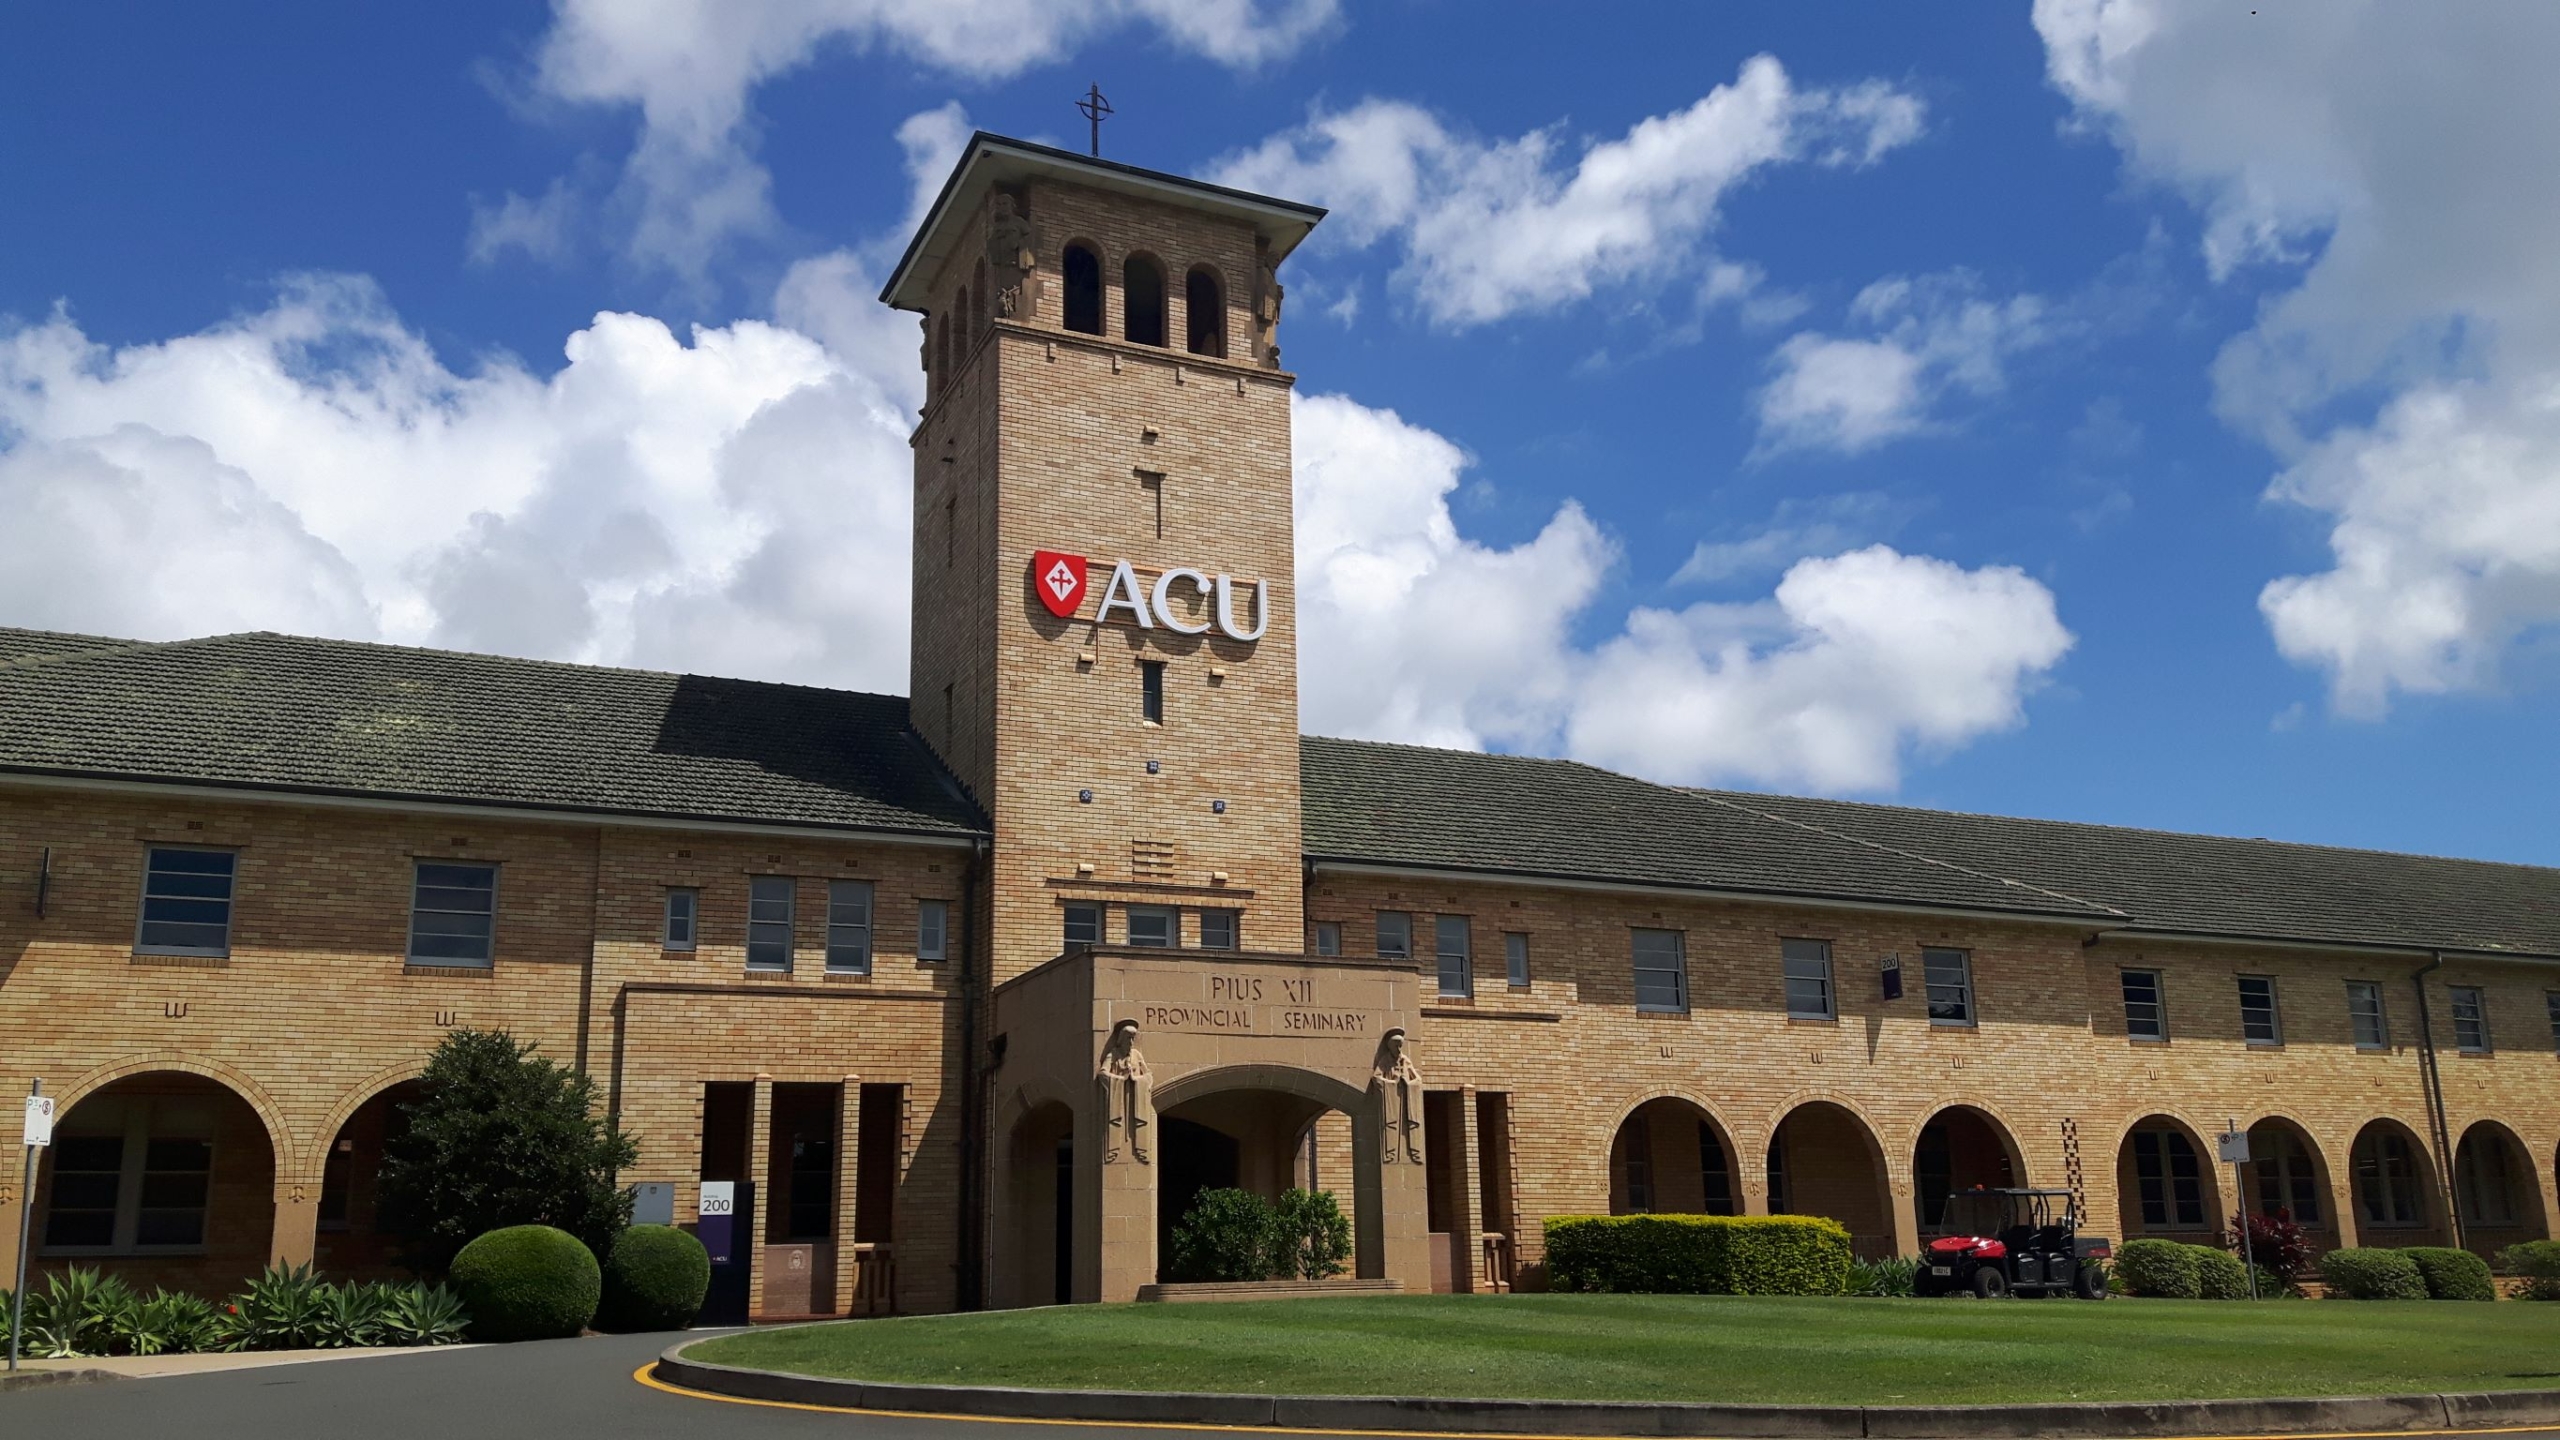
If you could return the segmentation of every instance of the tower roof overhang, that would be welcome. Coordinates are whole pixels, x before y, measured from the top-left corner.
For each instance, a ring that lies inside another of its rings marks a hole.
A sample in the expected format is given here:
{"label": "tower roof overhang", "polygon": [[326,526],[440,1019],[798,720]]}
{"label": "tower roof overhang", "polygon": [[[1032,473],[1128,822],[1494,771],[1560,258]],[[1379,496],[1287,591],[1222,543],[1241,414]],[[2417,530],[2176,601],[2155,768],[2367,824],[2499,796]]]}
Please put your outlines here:
{"label": "tower roof overhang", "polygon": [[993,188],[1037,178],[1055,180],[1172,204],[1250,224],[1276,263],[1294,249],[1326,214],[1325,209],[979,131],[973,134],[879,297],[894,309],[924,311],[927,285],[956,245],[967,220]]}

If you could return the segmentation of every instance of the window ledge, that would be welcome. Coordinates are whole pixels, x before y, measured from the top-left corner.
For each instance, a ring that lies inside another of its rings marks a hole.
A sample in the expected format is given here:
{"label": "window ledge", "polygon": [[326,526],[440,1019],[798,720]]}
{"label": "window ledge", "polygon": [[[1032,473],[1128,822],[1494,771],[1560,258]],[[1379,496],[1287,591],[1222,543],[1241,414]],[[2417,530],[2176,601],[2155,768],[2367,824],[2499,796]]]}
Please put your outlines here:
{"label": "window ledge", "polygon": [[871,971],[827,970],[822,973],[822,978],[829,982],[868,982],[874,978]]}
{"label": "window ledge", "polygon": [[2126,1036],[2127,1042],[2132,1045],[2166,1047],[2171,1043],[2168,1037],[2158,1036]]}
{"label": "window ledge", "polygon": [[1639,1006],[1635,1007],[1638,1016],[1654,1016],[1670,1018],[1685,1018],[1691,1013],[1688,1007]]}
{"label": "window ledge", "polygon": [[1815,1016],[1790,1014],[1787,1018],[1787,1023],[1792,1026],[1835,1027],[1841,1023],[1837,1016]]}
{"label": "window ledge", "polygon": [[229,969],[232,963],[230,955],[201,955],[137,950],[131,953],[130,962],[133,966],[146,967],[194,969]]}
{"label": "window ledge", "polygon": [[413,961],[404,962],[401,974],[411,976],[488,979],[494,977],[495,965],[459,965]]}
{"label": "window ledge", "polygon": [[1971,1020],[1950,1020],[1931,1018],[1930,1027],[1933,1033],[1974,1034],[1979,1032],[1979,1022]]}
{"label": "window ledge", "polygon": [[2286,1047],[2286,1042],[2279,1040],[2248,1040],[2243,1043],[2250,1051],[2283,1051]]}

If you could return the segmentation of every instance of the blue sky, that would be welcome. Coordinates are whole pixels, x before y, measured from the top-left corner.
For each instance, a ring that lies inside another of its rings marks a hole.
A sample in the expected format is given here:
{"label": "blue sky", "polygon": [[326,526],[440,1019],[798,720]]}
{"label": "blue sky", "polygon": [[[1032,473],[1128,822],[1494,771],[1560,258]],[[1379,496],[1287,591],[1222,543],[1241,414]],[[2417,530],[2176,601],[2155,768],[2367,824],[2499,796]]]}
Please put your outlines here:
{"label": "blue sky", "polygon": [[2110,0],[1967,6],[1115,2],[1059,11],[1002,0],[829,0],[796,5],[546,5],[44,7],[17,17],[1,60],[0,495],[0,622],[162,637],[252,626],[903,689],[905,514],[902,426],[916,398],[911,323],[870,303],[915,201],[969,127],[1077,142],[1073,97],[1098,80],[1119,109],[1103,139],[1115,159],[1284,187],[1337,213],[1291,265],[1285,354],[1300,383],[1302,569],[1309,655],[1371,680],[1353,694],[1308,675],[1309,729],[1577,755],[1674,780],[2560,864],[2553,621],[2560,618],[2559,269],[2532,253],[2560,198],[2527,136],[2550,133],[2553,11],[2483,6],[2442,27],[2355,2],[2230,7]]}

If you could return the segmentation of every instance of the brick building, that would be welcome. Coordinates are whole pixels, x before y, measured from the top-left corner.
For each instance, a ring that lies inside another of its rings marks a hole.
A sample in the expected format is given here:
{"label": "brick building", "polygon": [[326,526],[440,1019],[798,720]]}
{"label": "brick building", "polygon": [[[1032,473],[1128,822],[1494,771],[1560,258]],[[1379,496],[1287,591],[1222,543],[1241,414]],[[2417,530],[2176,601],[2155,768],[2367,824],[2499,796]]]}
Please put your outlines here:
{"label": "brick building", "polygon": [[[38,1267],[96,1262],[147,1282],[228,1287],[272,1257],[362,1273],[389,1262],[371,1215],[382,1138],[440,1033],[502,1026],[591,1072],[683,1218],[708,1180],[749,1197],[751,1307],[766,1316],[1127,1298],[1155,1279],[1165,1226],[1202,1186],[1315,1184],[1349,1201],[1361,1275],[1466,1291],[1538,1283],[1542,1217],[1613,1210],[1827,1213],[1873,1254],[1916,1250],[1950,1190],[1985,1182],[2071,1186],[2098,1230],[2204,1238],[2244,1208],[2286,1208],[2329,1242],[2504,1244],[2548,1234],[2560,1142],[2560,871],[1661,786],[1575,764],[1299,736],[1287,372],[1279,366],[1280,267],[1321,211],[984,135],[972,142],[882,297],[923,317],[928,400],[915,432],[914,666],[909,699],[256,634],[162,643],[0,630],[0,1086],[45,1078],[63,1117],[32,1196],[0,1174],[0,1253],[32,1218]],[[2235,1179],[2211,1138],[2236,1121],[2256,1156]]]}

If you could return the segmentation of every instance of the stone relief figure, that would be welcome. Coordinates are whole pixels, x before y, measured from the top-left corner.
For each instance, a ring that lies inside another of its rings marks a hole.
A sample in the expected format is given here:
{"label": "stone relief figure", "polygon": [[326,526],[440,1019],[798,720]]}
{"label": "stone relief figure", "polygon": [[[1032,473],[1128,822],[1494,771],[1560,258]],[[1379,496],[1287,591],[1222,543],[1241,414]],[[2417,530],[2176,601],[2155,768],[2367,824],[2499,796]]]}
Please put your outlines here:
{"label": "stone relief figure", "polygon": [[1280,319],[1285,290],[1277,278],[1276,268],[1265,258],[1258,263],[1253,313],[1256,329],[1256,345],[1266,367],[1279,368],[1279,349],[1276,339],[1276,329]]}
{"label": "stone relief figure", "polygon": [[995,294],[993,312],[1001,318],[1027,318],[1033,310],[1039,286],[1037,277],[1038,231],[1031,221],[1020,213],[1018,202],[1010,195],[995,191],[989,198],[986,225],[986,258]]}
{"label": "stone relief figure", "polygon": [[1420,1138],[1423,1081],[1410,1056],[1408,1038],[1402,1027],[1386,1031],[1373,1066],[1372,1090],[1380,1107],[1384,1163],[1425,1164]]}
{"label": "stone relief figure", "polygon": [[1119,1163],[1124,1145],[1133,1161],[1142,1165],[1151,1163],[1143,1134],[1151,1106],[1152,1075],[1137,1045],[1138,1021],[1125,1019],[1116,1023],[1104,1047],[1097,1074],[1104,1122],[1104,1164]]}

